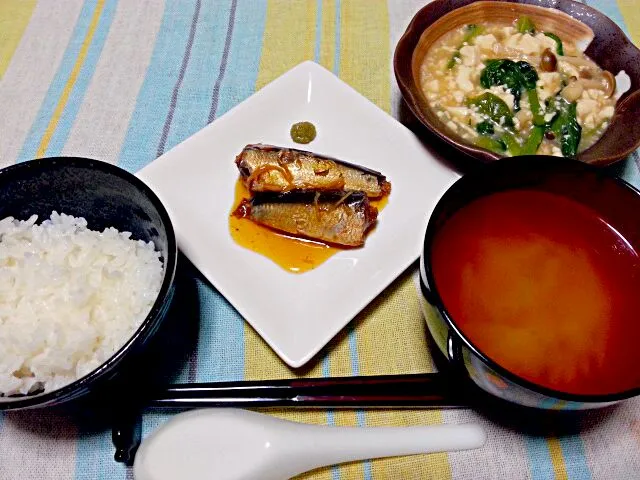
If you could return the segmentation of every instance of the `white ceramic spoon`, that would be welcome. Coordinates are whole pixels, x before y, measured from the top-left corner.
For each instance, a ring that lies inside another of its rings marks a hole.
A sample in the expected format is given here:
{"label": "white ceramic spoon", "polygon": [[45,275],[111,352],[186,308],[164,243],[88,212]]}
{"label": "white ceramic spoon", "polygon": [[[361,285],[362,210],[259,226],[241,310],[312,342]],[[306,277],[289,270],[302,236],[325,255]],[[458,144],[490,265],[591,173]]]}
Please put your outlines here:
{"label": "white ceramic spoon", "polygon": [[134,466],[135,480],[176,480],[180,479],[243,480],[247,479],[282,480],[318,467],[351,461],[382,457],[471,449],[481,447],[485,442],[487,436],[481,427],[474,424],[401,427],[337,427],[301,424],[246,410],[232,409],[207,409],[178,414],[143,441],[136,455]]}

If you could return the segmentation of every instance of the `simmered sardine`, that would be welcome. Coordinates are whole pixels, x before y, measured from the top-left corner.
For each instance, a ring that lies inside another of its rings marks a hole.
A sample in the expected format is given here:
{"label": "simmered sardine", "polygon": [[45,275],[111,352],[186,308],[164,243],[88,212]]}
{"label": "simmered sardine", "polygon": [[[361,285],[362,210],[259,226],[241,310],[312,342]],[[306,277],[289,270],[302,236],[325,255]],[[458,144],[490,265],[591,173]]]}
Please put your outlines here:
{"label": "simmered sardine", "polygon": [[258,144],[246,146],[236,158],[236,163],[246,187],[252,192],[286,192],[294,190],[339,191],[361,191],[371,198],[378,198],[390,193],[391,185],[381,173],[356,165],[351,164],[335,159],[300,150]]}
{"label": "simmered sardine", "polygon": [[367,196],[361,192],[332,192],[322,194],[318,192],[289,192],[285,193],[258,193],[252,199],[243,201],[233,214],[237,216],[247,218],[255,222],[286,233],[335,244],[354,247],[363,245],[366,233],[375,222],[377,217],[377,209],[370,204]]}

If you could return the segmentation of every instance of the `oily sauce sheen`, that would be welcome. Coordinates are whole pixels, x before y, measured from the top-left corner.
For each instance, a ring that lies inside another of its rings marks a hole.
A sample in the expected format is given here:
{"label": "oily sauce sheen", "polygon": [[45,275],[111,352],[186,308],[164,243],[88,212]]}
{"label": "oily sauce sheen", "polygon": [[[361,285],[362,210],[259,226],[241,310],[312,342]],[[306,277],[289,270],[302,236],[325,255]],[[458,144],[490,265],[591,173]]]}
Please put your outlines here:
{"label": "oily sauce sheen", "polygon": [[554,194],[531,190],[513,190],[490,195],[474,201],[452,216],[434,239],[432,262],[435,284],[448,311],[464,335],[489,358],[518,376],[545,387],[572,394],[606,394],[620,392],[640,386],[640,369],[636,368],[640,356],[637,346],[640,330],[637,313],[640,309],[640,281],[638,253],[594,211],[574,201]]}
{"label": "oily sauce sheen", "polygon": [[[241,246],[260,254],[270,259],[282,268],[292,273],[303,273],[317,267],[344,248],[334,247],[321,242],[307,239],[298,238],[273,230],[269,228],[236,216],[230,213],[229,218],[229,227],[230,233],[235,242]],[[240,178],[236,183],[234,204],[230,212],[234,212],[243,200],[251,195]],[[372,200],[371,204],[377,207],[380,212],[388,201],[388,195],[379,200]]]}

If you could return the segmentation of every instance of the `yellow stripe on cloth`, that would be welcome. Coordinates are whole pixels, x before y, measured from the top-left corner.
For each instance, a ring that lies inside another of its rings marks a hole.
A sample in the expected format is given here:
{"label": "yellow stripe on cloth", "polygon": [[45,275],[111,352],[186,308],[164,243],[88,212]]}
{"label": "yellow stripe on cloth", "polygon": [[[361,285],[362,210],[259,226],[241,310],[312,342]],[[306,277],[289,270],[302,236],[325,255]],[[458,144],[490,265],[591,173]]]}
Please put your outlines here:
{"label": "yellow stripe on cloth", "polygon": [[2,0],[0,3],[0,79],[2,78],[6,70],[28,24],[36,4],[36,0]]}
{"label": "yellow stripe on cloth", "polygon": [[547,444],[549,451],[551,459],[554,472],[554,476],[555,480],[568,480],[568,475],[566,469],[564,458],[559,440],[555,437],[551,437],[547,439]]}
{"label": "yellow stripe on cloth", "polygon": [[[354,320],[360,375],[416,373],[431,371],[432,367],[428,351],[426,329],[420,308],[419,298],[410,275],[405,273]],[[378,0],[341,1],[340,26],[341,47],[339,72],[342,79],[385,111],[389,112],[391,107],[391,89],[388,65],[392,57],[388,40],[390,35],[387,2]],[[373,460],[371,464],[372,477],[377,480],[392,480],[404,478],[439,479],[451,479],[451,472],[446,454],[429,455]],[[398,411],[365,411],[366,426],[392,426],[437,424],[442,422],[441,413],[436,411],[408,410]],[[362,479],[361,464],[354,464],[348,469],[341,467],[342,479]],[[335,354],[330,357],[332,362],[332,374],[344,365],[334,365],[336,355],[343,364],[345,355],[341,350],[346,341],[337,342]]]}
{"label": "yellow stripe on cloth", "polygon": [[[256,90],[261,88],[301,62],[314,59],[315,39],[316,4],[314,1],[292,2],[281,0],[268,0],[261,60],[256,85]],[[245,352],[245,379],[263,379],[288,378],[300,376],[311,377],[322,377],[322,364],[314,359],[311,364],[311,368],[303,373],[294,371],[285,365],[255,331],[245,322],[244,338]],[[322,410],[292,410],[269,410],[265,412],[284,419],[312,424],[327,424],[327,413]],[[303,475],[298,478],[320,480],[332,480],[331,468],[325,468]]]}
{"label": "yellow stripe on cloth", "polygon": [[[244,371],[246,380],[275,379],[301,376],[289,368],[277,357],[273,351],[252,328],[245,323],[244,337],[245,349],[245,367]],[[286,410],[270,409],[263,412],[288,420],[312,424],[327,424],[327,414],[322,410],[312,410],[290,409]],[[298,478],[318,480],[328,480],[332,479],[330,467],[313,471],[313,474],[304,474]],[[318,361],[304,376],[309,377],[322,377],[321,365]]]}
{"label": "yellow stripe on cloth", "polygon": [[635,45],[640,47],[640,11],[638,8],[638,0],[617,0],[618,7],[622,14],[627,30],[631,36],[631,38]]}
{"label": "yellow stripe on cloth", "polygon": [[86,58],[101,16],[104,6],[105,0],[98,0],[94,11],[86,34],[71,72],[60,97],[47,127],[44,133],[35,156],[40,157],[44,156],[69,99],[71,93],[73,89]]}
{"label": "yellow stripe on cloth", "polygon": [[321,13],[322,17],[322,21],[320,37],[321,41],[320,48],[320,54],[319,63],[329,70],[334,71],[335,64],[336,42],[336,0],[322,0],[322,8]]}
{"label": "yellow stripe on cloth", "polygon": [[389,67],[391,56],[389,41],[390,35],[389,19],[386,0],[350,0],[341,2],[341,29],[340,78],[346,82],[385,111],[390,112],[391,104],[391,93]]}
{"label": "yellow stripe on cloth", "polygon": [[[410,272],[406,272],[387,289],[359,317],[356,329],[361,360],[360,365],[361,375],[421,373],[434,371],[429,353],[428,336],[420,305],[420,299]],[[447,480],[451,478],[451,470],[446,453],[383,459],[372,461],[373,478],[387,480],[411,478]],[[442,424],[442,413],[436,410],[408,410],[398,411],[383,410],[366,412],[367,426],[400,426]]]}
{"label": "yellow stripe on cloth", "polygon": [[260,64],[256,85],[256,91],[261,88],[303,61],[314,59],[315,35],[316,2],[311,0],[292,2],[285,0],[269,0],[267,5],[265,26]]}

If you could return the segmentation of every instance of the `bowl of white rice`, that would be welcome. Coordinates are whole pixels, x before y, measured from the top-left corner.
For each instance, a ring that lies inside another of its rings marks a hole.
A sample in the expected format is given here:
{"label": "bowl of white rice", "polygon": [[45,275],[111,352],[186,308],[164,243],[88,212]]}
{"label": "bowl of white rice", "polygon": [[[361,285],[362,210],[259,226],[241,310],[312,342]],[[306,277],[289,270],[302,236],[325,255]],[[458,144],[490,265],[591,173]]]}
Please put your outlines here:
{"label": "bowl of white rice", "polygon": [[118,374],[119,367],[143,354],[144,348],[160,326],[173,297],[177,252],[175,235],[169,215],[156,195],[136,176],[108,163],[81,158],[59,157],[26,162],[0,170],[0,341],[0,410],[49,406],[74,399],[89,392]]}

